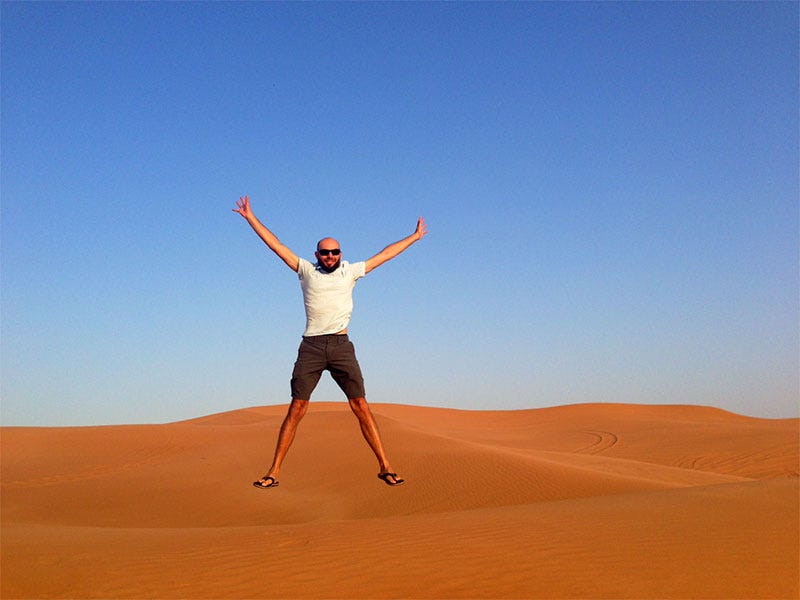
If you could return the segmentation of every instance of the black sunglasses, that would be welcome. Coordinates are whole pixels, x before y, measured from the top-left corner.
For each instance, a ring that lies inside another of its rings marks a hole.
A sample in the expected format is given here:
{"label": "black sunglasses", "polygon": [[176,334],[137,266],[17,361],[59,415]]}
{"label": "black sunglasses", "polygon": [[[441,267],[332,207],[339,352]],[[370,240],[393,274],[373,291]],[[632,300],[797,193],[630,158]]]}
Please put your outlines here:
{"label": "black sunglasses", "polygon": [[340,255],[341,251],[341,250],[337,248],[338,249],[318,249],[317,252],[322,256],[327,256],[331,253],[334,257]]}

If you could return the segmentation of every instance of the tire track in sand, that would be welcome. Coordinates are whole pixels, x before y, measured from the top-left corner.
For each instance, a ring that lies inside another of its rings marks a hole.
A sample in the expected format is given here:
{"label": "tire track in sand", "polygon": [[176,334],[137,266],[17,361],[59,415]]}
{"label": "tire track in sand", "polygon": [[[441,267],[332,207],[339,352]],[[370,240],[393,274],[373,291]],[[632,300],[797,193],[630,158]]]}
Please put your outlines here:
{"label": "tire track in sand", "polygon": [[579,433],[591,436],[594,440],[588,445],[580,448],[575,452],[585,454],[599,454],[615,446],[619,440],[618,436],[612,432],[597,430],[584,430]]}

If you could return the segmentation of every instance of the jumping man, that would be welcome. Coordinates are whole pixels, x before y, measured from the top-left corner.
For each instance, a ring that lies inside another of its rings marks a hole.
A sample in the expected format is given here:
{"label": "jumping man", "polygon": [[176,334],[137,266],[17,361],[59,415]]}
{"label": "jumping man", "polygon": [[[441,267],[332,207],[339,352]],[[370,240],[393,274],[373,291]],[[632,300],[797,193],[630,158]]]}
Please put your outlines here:
{"label": "jumping man", "polygon": [[280,430],[272,465],[265,476],[252,485],[264,489],[277,486],[280,467],[294,438],[298,424],[306,413],[311,395],[324,370],[328,370],[347,397],[352,410],[358,419],[363,436],[374,453],[379,463],[379,478],[392,487],[405,481],[397,475],[385,454],[377,426],[366,400],[363,379],[353,346],[346,333],[353,307],[352,294],[356,281],[377,267],[394,258],[428,233],[423,218],[419,218],[414,233],[390,245],[366,261],[351,263],[343,260],[339,243],[334,238],[324,238],[317,243],[316,264],[299,257],[287,247],[265,226],[256,217],[250,207],[249,196],[240,198],[234,211],[241,215],[266,244],[287,266],[298,274],[303,294],[306,314],[306,327],[292,374],[291,383],[292,400]]}

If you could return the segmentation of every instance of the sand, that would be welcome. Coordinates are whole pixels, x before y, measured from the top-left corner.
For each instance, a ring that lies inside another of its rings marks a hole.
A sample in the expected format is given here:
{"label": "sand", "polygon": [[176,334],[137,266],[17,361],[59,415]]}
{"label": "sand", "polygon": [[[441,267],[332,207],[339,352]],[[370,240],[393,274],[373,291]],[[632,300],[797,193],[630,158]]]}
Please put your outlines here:
{"label": "sand", "polygon": [[282,470],[278,489],[258,490],[251,485],[268,467],[285,407],[250,408],[172,424],[70,428],[1,428],[2,484],[0,595],[5,599],[20,598],[796,598],[800,595],[799,420],[757,420],[706,407],[596,404],[516,411],[465,411],[385,404],[372,405],[390,456],[407,483],[394,489],[377,480],[377,466],[346,404],[313,402]]}

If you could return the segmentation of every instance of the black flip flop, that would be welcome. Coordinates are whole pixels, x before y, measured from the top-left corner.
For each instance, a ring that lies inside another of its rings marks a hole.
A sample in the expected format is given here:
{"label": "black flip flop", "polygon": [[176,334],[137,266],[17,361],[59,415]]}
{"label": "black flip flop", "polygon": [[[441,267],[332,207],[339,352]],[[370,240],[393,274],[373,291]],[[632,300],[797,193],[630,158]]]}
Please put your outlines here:
{"label": "black flip flop", "polygon": [[277,487],[279,484],[278,480],[271,476],[264,476],[261,480],[253,482],[253,486],[254,486],[260,489],[266,489],[272,487]]}
{"label": "black flip flop", "polygon": [[[387,472],[385,473],[379,473],[378,478],[385,482],[388,485],[393,486],[400,485],[404,483],[404,479],[398,478],[396,473]],[[391,477],[394,481],[390,480]]]}

